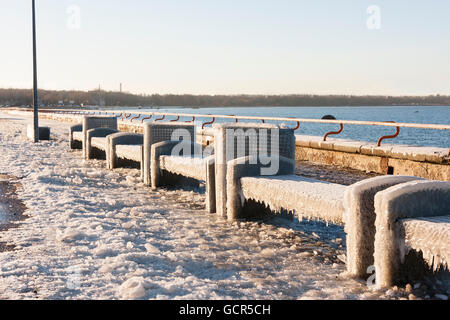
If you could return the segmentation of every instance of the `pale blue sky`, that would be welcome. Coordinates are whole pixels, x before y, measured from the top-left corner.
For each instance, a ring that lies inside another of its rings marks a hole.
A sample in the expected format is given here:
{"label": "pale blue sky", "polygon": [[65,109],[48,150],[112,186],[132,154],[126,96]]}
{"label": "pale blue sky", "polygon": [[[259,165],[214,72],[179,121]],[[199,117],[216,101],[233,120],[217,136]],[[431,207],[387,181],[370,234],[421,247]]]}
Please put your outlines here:
{"label": "pale blue sky", "polygon": [[[174,93],[219,94],[247,93],[276,94],[300,93],[331,94],[450,94],[450,0],[389,0],[385,1],[345,0],[271,0],[177,0],[37,0],[39,86],[48,89],[92,89],[99,86],[107,90],[118,90],[121,81],[125,90],[137,93]],[[0,87],[32,88],[31,45],[31,0],[0,0]],[[370,5],[377,5],[381,10],[381,30],[368,30],[366,22],[369,16],[366,11]],[[80,29],[72,30],[66,26],[70,16],[66,11],[73,4],[81,9]]]}

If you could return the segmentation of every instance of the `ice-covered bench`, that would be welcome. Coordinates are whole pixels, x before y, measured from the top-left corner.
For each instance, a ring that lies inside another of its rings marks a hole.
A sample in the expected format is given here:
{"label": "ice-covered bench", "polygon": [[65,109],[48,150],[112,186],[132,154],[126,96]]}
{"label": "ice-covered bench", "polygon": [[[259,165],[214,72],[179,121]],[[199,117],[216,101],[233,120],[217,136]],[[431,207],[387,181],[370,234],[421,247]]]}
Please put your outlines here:
{"label": "ice-covered bench", "polygon": [[[170,145],[178,143],[182,141],[194,143],[195,139],[195,124],[177,123],[171,123],[155,122],[145,124],[144,129],[144,134],[142,150],[143,156],[143,180],[145,185],[152,186],[152,169],[153,163],[152,150],[153,145],[159,143],[172,141]],[[163,153],[165,154],[171,154],[170,153]]]}
{"label": "ice-covered bench", "polygon": [[195,138],[194,131],[195,127],[191,124],[155,122],[153,123],[148,123],[144,125],[144,134],[129,133],[123,132],[118,132],[107,136],[104,141],[107,151],[107,168],[112,169],[119,167],[119,160],[131,161],[139,163],[141,172],[141,177],[144,183],[149,186],[151,185],[151,146],[156,143],[164,141],[169,141],[181,133]]}
{"label": "ice-covered bench", "polygon": [[[81,141],[81,147],[83,150],[83,157],[87,158],[91,157],[92,146],[91,143],[93,138],[105,138],[109,135],[113,133],[118,132],[117,127],[117,117],[95,117],[85,116],[83,119],[82,124],[75,125],[70,127],[69,132],[69,145],[71,149],[75,149],[79,146]],[[97,146],[101,147],[105,146],[104,140],[96,139]]]}
{"label": "ice-covered bench", "polygon": [[147,125],[145,130],[144,155],[145,160],[144,179],[146,184],[151,185],[152,189],[154,190],[163,185],[173,181],[173,178],[181,176],[205,182],[207,211],[211,212],[215,212],[215,196],[214,161],[213,157],[205,156],[203,148],[200,144],[195,143],[195,134],[196,130],[194,124],[181,124],[167,123],[163,124]]}
{"label": "ice-covered bench", "polygon": [[[286,211],[293,212],[301,219],[303,218],[339,224],[358,219],[364,219],[357,227],[358,229],[371,223],[371,232],[373,232],[375,216],[373,206],[373,198],[376,192],[393,185],[404,182],[419,179],[415,177],[386,176],[369,179],[348,187],[343,185],[302,177],[293,174],[295,167],[295,161],[285,158],[279,158],[280,170],[276,175],[268,176],[261,176],[260,171],[261,165],[250,164],[250,156],[243,159],[238,159],[228,162],[227,183],[228,181],[227,197],[228,217],[232,219],[243,218],[244,204],[247,199],[263,204],[274,212]],[[370,218],[360,216],[368,214]]]}
{"label": "ice-covered bench", "polygon": [[375,216],[374,198],[377,193],[390,187],[407,182],[419,180],[421,178],[406,176],[383,176],[367,179],[347,187],[342,185],[292,175],[296,164],[292,159],[280,158],[280,171],[275,176],[261,176],[259,164],[252,164],[249,157],[228,162],[227,180],[228,184],[227,194],[228,219],[242,218],[246,212],[246,203],[250,200],[258,202],[275,212],[286,211],[295,213],[298,217],[345,225],[347,249],[347,270],[349,275],[362,278],[368,276],[368,268],[374,264]]}
{"label": "ice-covered bench", "polygon": [[[86,142],[85,154],[87,159],[99,158],[103,159],[108,158],[108,154],[109,150],[108,151],[107,137],[118,132],[118,130],[110,128],[95,128],[87,131]],[[102,155],[99,153],[104,153]]]}
{"label": "ice-covered bench", "polygon": [[[240,181],[241,195],[242,199],[236,200],[252,200],[261,203],[265,205],[275,212],[284,210],[295,211],[300,218],[315,219],[337,223],[342,223],[344,211],[343,201],[345,190],[345,186],[337,184],[320,181],[293,175],[278,175],[280,176],[260,177],[242,177]],[[240,215],[233,216],[230,212],[233,219]]]}
{"label": "ice-covered bench", "polygon": [[141,171],[142,173],[142,165],[143,159],[142,148],[144,137],[142,134],[120,132],[109,135],[106,139],[107,157],[107,168],[112,169],[117,168],[119,164],[119,159],[137,162],[140,164]]}
{"label": "ice-covered bench", "polygon": [[209,156],[205,156],[204,151],[201,145],[188,140],[183,140],[183,142],[177,141],[166,141],[154,144],[152,147],[151,160],[151,185],[154,190],[160,186],[167,183],[173,179],[173,175],[178,177],[182,176],[196,180],[205,182],[206,200],[206,210],[211,213],[216,212],[215,185],[215,162],[214,155]]}
{"label": "ice-covered bench", "polygon": [[[251,175],[250,172],[255,169],[259,175],[262,171],[269,175],[293,174],[295,169],[295,138],[293,129],[284,128],[278,125],[266,124],[243,123],[239,124],[218,124],[214,126],[215,166],[216,194],[216,208],[218,214],[231,220],[240,217],[240,199],[236,199],[236,193],[229,190],[235,187],[234,182],[240,183],[240,175]],[[228,177],[228,171],[233,171],[234,177]],[[229,170],[230,164],[234,169]],[[232,199],[228,199],[230,194]],[[248,162],[249,166],[244,165]]]}
{"label": "ice-covered bench", "polygon": [[376,283],[379,288],[390,287],[402,276],[402,267],[408,267],[403,265],[405,257],[409,250],[421,252],[425,260],[431,268],[437,269],[441,266],[447,269],[450,258],[450,182],[432,181],[413,181],[392,187],[378,193],[375,197],[376,224],[375,247],[374,257],[376,274]]}

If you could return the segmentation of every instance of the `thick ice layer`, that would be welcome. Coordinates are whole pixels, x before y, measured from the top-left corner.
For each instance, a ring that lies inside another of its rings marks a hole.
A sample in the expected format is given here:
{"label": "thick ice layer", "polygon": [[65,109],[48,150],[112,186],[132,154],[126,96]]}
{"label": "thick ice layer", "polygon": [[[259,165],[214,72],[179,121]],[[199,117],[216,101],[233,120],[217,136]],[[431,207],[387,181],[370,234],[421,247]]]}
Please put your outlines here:
{"label": "thick ice layer", "polygon": [[199,157],[192,157],[170,156],[160,156],[160,168],[172,173],[178,174],[187,177],[193,178],[199,180],[206,181],[206,165],[205,158]]}
{"label": "thick ice layer", "polygon": [[441,266],[448,268],[450,260],[450,215],[448,216],[443,216],[423,218],[407,219],[400,221],[405,235],[405,242],[406,250],[400,250],[404,253],[411,249],[422,252],[424,258],[430,267],[436,270]]}
{"label": "thick ice layer", "polygon": [[142,157],[142,147],[138,145],[116,145],[116,154],[118,158],[130,160],[138,162],[140,162]]}
{"label": "thick ice layer", "polygon": [[83,141],[83,132],[79,131],[75,131],[74,133],[73,131],[73,139],[77,141]]}
{"label": "thick ice layer", "polygon": [[328,222],[343,223],[344,208],[343,201],[346,186],[295,176],[276,176],[274,177],[247,177],[241,178],[242,193],[244,198],[255,200],[268,206],[275,211],[279,211],[282,209],[293,211],[301,218],[312,219],[317,219]]}
{"label": "thick ice layer", "polygon": [[106,143],[106,138],[100,137],[95,137],[91,138],[91,146],[99,149],[102,150],[106,151],[107,141]]}

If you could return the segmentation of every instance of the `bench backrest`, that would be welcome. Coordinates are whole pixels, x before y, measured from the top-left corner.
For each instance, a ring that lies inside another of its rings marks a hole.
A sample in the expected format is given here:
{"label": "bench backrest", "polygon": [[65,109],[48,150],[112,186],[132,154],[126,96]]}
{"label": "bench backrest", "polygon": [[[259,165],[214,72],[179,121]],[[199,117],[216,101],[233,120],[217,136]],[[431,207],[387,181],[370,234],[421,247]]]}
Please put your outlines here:
{"label": "bench backrest", "polygon": [[[282,128],[276,125],[266,124],[242,123],[240,124],[218,124],[214,126],[215,132],[214,140],[215,152],[215,169],[216,191],[216,205],[217,215],[226,216],[227,209],[226,206],[227,200],[227,163],[236,159],[243,159],[250,157],[258,163],[263,163],[264,157],[295,159],[295,137],[293,129]],[[282,168],[278,167],[273,174],[278,174]]]}
{"label": "bench backrest", "polygon": [[240,157],[253,156],[279,156],[290,159],[295,159],[295,137],[293,129],[283,128],[277,125],[265,124],[243,123],[241,124],[219,124],[214,126],[215,131],[215,135],[214,139],[215,143],[216,154],[218,154],[217,163],[225,163]]}
{"label": "bench backrest", "polygon": [[91,129],[100,128],[106,128],[113,129],[117,130],[117,117],[93,117],[87,116],[83,118],[83,131],[86,132]]}
{"label": "bench backrest", "polygon": [[87,149],[88,145],[87,136],[87,132],[92,129],[101,128],[105,128],[117,130],[117,117],[98,117],[84,116],[83,119],[82,123],[83,141],[82,140],[83,148],[83,157],[86,157],[88,153]]}
{"label": "bench backrest", "polygon": [[159,123],[155,123],[146,123],[144,127],[144,148],[151,148],[152,145],[156,143],[166,141],[170,141],[175,139],[182,140],[180,137],[183,136],[184,139],[189,138],[190,141],[195,142],[195,124],[171,123],[165,123],[163,122]]}

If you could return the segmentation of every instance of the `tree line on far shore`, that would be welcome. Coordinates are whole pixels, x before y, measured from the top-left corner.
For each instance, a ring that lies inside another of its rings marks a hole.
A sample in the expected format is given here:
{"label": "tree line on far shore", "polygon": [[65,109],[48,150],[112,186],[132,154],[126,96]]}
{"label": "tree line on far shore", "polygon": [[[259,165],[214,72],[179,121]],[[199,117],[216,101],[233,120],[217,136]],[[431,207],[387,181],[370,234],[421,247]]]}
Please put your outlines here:
{"label": "tree line on far shore", "polygon": [[[450,95],[410,96],[392,96],[370,95],[361,96],[345,95],[313,95],[303,94],[281,95],[190,95],[186,94],[180,95],[171,94],[161,95],[157,94],[147,95],[140,95],[128,93],[98,90],[86,91],[68,91],[38,90],[40,106],[54,107],[59,106],[89,106],[93,105],[100,106],[127,106],[134,107],[139,106],[148,107],[169,106],[192,107],[226,107],[241,106],[245,107],[258,106],[393,106],[397,105],[402,106],[418,105],[422,106],[441,105],[450,106]],[[32,89],[0,89],[0,106],[27,106],[32,105],[33,98]]]}

